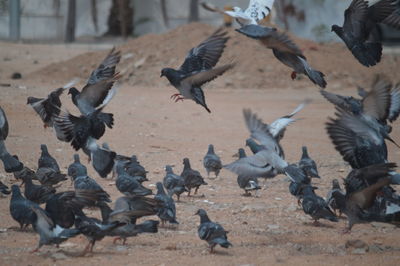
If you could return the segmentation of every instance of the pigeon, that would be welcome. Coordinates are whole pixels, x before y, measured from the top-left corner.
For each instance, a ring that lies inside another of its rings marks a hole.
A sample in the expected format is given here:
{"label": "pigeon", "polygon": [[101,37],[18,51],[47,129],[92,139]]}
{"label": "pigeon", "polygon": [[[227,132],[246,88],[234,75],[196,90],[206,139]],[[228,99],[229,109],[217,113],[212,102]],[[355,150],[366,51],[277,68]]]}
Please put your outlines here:
{"label": "pigeon", "polygon": [[176,194],[177,198],[178,203],[180,200],[180,196],[183,192],[188,191],[185,187],[185,182],[183,178],[182,177],[175,174],[174,173],[171,166],[170,165],[166,165],[165,170],[166,170],[166,174],[163,180],[163,184],[164,186],[167,190],[169,195],[171,195]]}
{"label": "pigeon", "polygon": [[334,198],[333,195],[334,192],[340,193],[344,196],[345,196],[345,192],[343,191],[342,190],[339,183],[337,179],[333,179],[332,182],[332,188],[328,193],[326,199],[326,201],[329,207],[334,211],[335,215],[337,210],[339,211],[339,217],[341,216],[341,212],[339,207]]}
{"label": "pigeon", "polygon": [[75,226],[89,241],[88,245],[85,248],[82,255],[84,255],[89,252],[93,252],[93,248],[96,241],[100,241],[106,236],[113,230],[118,227],[126,225],[127,224],[117,221],[108,224],[104,224],[99,220],[95,218],[87,217],[81,210],[77,210],[75,214],[76,214],[75,221]]}
{"label": "pigeon", "polygon": [[87,148],[88,148],[90,152],[90,156],[92,163],[92,165],[95,170],[99,175],[100,177],[105,178],[107,177],[109,173],[113,170],[115,162],[115,159],[117,155],[114,151],[107,150],[99,146],[93,138],[89,138],[88,142],[87,143]]}
{"label": "pigeon", "polygon": [[[237,182],[240,188],[244,189],[245,193],[244,196],[251,196],[250,190],[251,191],[256,191],[260,189],[262,189],[261,188],[258,183],[258,179],[253,177],[240,176],[240,174],[237,178]],[[238,151],[239,159],[247,157],[243,148],[240,148]],[[251,140],[253,139],[248,139]]]}
{"label": "pigeon", "polygon": [[49,153],[46,145],[45,144],[41,144],[40,149],[41,147],[41,155],[39,159],[38,160],[38,168],[50,168],[59,173],[61,171],[57,162]]}
{"label": "pigeon", "polygon": [[32,180],[34,176],[42,185],[48,186],[52,186],[57,184],[65,180],[67,180],[66,175],[55,171],[54,169],[45,167],[44,167],[37,169],[37,170],[35,174],[32,178]]}
{"label": "pigeon", "polygon": [[38,185],[33,183],[31,178],[30,177],[26,177],[23,181],[25,185],[25,189],[24,194],[27,199],[38,204],[42,204],[46,202],[56,191],[56,189],[50,186],[42,185]]}
{"label": "pigeon", "polygon": [[148,181],[147,177],[146,179],[146,174],[148,173],[142,165],[140,165],[140,163],[135,155],[132,155],[128,163],[125,168],[127,173],[132,176],[140,176],[144,178],[144,181]]}
{"label": "pigeon", "polygon": [[259,141],[263,145],[263,149],[255,154],[255,155],[240,159],[223,167],[239,175],[249,177],[259,177],[264,175],[270,173],[271,169],[272,168],[276,169],[277,173],[283,173],[287,175],[292,182],[302,183],[306,178],[306,177],[302,170],[297,167],[296,165],[287,163],[282,157],[281,152],[282,149],[276,139],[271,135],[267,124],[265,124],[254,114],[249,110],[244,110],[244,116],[246,124],[251,134],[251,137]]}
{"label": "pigeon", "polygon": [[291,181],[289,185],[289,190],[290,194],[296,197],[297,198],[297,202],[298,206],[301,206],[301,201],[303,197],[302,188],[304,185],[308,185],[311,183],[307,182],[299,183]]}
{"label": "pigeon", "polygon": [[309,178],[320,178],[320,175],[319,177],[317,166],[314,160],[310,158],[308,154],[307,148],[308,147],[304,146],[302,148],[302,156],[299,162],[299,166]]}
{"label": "pigeon", "polygon": [[185,185],[188,191],[188,196],[190,196],[191,190],[192,188],[196,188],[195,189],[194,195],[195,193],[196,195],[198,190],[201,185],[208,185],[204,180],[200,173],[198,171],[191,169],[191,167],[190,162],[188,158],[184,158],[183,160],[184,168],[181,174],[182,178],[184,179]]}
{"label": "pigeon", "polygon": [[301,189],[303,194],[302,201],[302,205],[303,211],[307,214],[311,216],[314,221],[314,225],[318,225],[318,219],[325,219],[334,222],[339,222],[336,216],[329,207],[325,200],[321,197],[315,194],[314,189],[311,185],[304,185]]}
{"label": "pigeon", "polygon": [[163,184],[160,182],[156,182],[157,192],[154,198],[159,201],[164,205],[160,208],[158,210],[157,216],[159,217],[161,221],[161,225],[164,226],[167,221],[172,224],[179,224],[179,223],[176,219],[176,212],[175,203],[171,196],[166,194],[164,190]]}
{"label": "pigeon", "polygon": [[34,223],[36,219],[36,215],[31,208],[32,207],[38,207],[40,206],[31,201],[26,199],[23,197],[19,188],[17,185],[12,185],[11,188],[12,194],[9,207],[12,218],[19,223],[20,227],[21,230]]}
{"label": "pigeon", "polygon": [[208,147],[208,149],[207,153],[203,159],[203,166],[206,168],[208,179],[209,177],[210,172],[214,172],[217,178],[222,167],[221,159],[220,159],[218,155],[216,155],[214,151],[214,147],[211,143]]}
{"label": "pigeon", "polygon": [[124,168],[126,163],[119,161],[117,163],[117,174],[116,185],[118,190],[122,193],[127,196],[142,196],[151,195],[152,193],[151,189],[146,188],[139,182],[133,177],[128,174]]}
{"label": "pigeon", "polygon": [[80,234],[80,230],[75,228],[71,229],[62,228],[61,226],[55,223],[48,215],[44,210],[37,206],[36,207],[32,206],[31,209],[36,215],[36,218],[34,222],[34,226],[35,230],[40,236],[39,242],[37,248],[30,253],[36,252],[44,245],[49,245],[56,244],[57,246],[63,242],[71,238]]}
{"label": "pigeon", "polygon": [[[337,25],[332,25],[331,30],[337,34],[343,41],[356,59],[363,65],[367,67],[373,66],[380,62],[382,54],[382,39],[378,23],[385,23],[386,19],[395,11],[397,0],[381,0],[370,6],[368,5],[368,1],[362,0],[353,0],[350,5],[345,11],[344,16],[344,22],[342,27]],[[400,27],[400,21],[397,21],[395,26]]]}
{"label": "pigeon", "polygon": [[85,165],[81,164],[79,156],[79,154],[73,154],[74,162],[68,166],[67,174],[72,178],[72,180],[76,179],[78,176],[78,175],[87,173],[87,169]]}
{"label": "pigeon", "polygon": [[210,253],[214,253],[214,249],[216,245],[220,245],[222,247],[227,248],[233,245],[227,240],[227,235],[228,231],[225,231],[223,227],[219,224],[211,221],[208,216],[205,210],[199,209],[195,214],[200,216],[200,224],[198,228],[198,234],[201,240],[207,241],[209,248]]}
{"label": "pigeon", "polygon": [[0,194],[3,195],[8,195],[12,192],[8,189],[10,188],[2,182],[0,180]]}
{"label": "pigeon", "polygon": [[75,190],[85,190],[90,191],[92,190],[102,192],[103,196],[100,201],[105,202],[111,202],[110,195],[93,179],[86,174],[82,173],[77,176],[74,180],[74,186]]}
{"label": "pigeon", "polygon": [[8,122],[6,115],[3,109],[0,106],[0,159],[3,163],[4,167],[4,170],[8,173],[14,172],[22,170],[23,166],[23,165],[20,161],[9,154],[4,143],[7,138],[9,129]]}
{"label": "pigeon", "polygon": [[163,202],[153,198],[144,197],[140,196],[124,196],[119,198],[115,202],[115,204],[113,212],[128,211],[135,211],[135,214],[132,223],[136,223],[136,219],[141,217],[148,216],[157,215],[159,208],[162,208]]}
{"label": "pigeon", "polygon": [[223,31],[222,29],[218,29],[208,38],[197,46],[189,51],[184,62],[178,70],[171,68],[163,68],[161,72],[161,77],[165,76],[173,87],[174,87],[180,92],[171,96],[176,102],[185,99],[191,99],[205,108],[209,113],[211,112],[206,103],[204,93],[201,86],[213,80],[235,66],[232,64],[226,64],[221,66],[215,67],[219,60],[222,54],[229,37],[226,37],[227,32]]}
{"label": "pigeon", "polygon": [[235,30],[248,37],[258,40],[265,46],[273,51],[274,56],[285,65],[293,69],[291,76],[293,80],[297,77],[297,73],[306,75],[312,82],[322,88],[326,87],[327,83],[324,78],[325,75],[321,72],[314,69],[309,65],[306,58],[298,47],[285,33],[279,32],[274,28],[265,27],[258,25],[250,24]]}
{"label": "pigeon", "polygon": [[[112,171],[112,174],[111,179],[115,179],[114,178],[116,175],[116,161],[130,161],[130,157],[124,155],[116,154],[114,160]],[[102,149],[108,151],[108,152],[112,152],[111,148],[110,147],[107,142],[103,142],[102,145]]]}
{"label": "pigeon", "polygon": [[69,228],[73,226],[75,221],[75,215],[74,211],[81,209],[85,207],[92,207],[97,205],[97,203],[102,201],[106,198],[109,197],[107,193],[101,190],[76,190],[74,191],[67,191],[61,192],[54,194],[47,200],[45,209],[46,211],[54,222],[56,224],[64,228]]}
{"label": "pigeon", "polygon": [[233,11],[225,11],[225,15],[226,14],[236,19],[236,20],[241,26],[250,25],[258,25],[259,22],[269,15],[274,4],[274,0],[250,0],[249,5],[246,10],[243,10],[239,7],[233,7]]}
{"label": "pigeon", "polygon": [[114,229],[107,233],[107,236],[117,236],[113,241],[114,244],[118,240],[122,240],[122,243],[124,246],[128,237],[137,236],[138,234],[145,233],[157,233],[158,229],[159,221],[149,220],[139,224],[129,223],[123,226],[118,227]]}

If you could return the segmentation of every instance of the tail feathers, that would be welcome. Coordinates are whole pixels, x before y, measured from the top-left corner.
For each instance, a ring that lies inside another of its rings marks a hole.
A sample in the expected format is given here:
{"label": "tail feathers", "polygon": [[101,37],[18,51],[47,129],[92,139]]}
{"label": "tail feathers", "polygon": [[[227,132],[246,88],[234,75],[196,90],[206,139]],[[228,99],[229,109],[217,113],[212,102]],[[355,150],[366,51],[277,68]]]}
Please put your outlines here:
{"label": "tail feathers", "polygon": [[327,83],[324,78],[325,75],[322,72],[315,70],[308,66],[306,66],[305,69],[306,70],[305,73],[313,83],[321,87],[321,88],[325,88],[327,84]]}
{"label": "tail feathers", "polygon": [[139,231],[139,233],[157,233],[158,231],[158,229],[159,221],[149,220],[137,225],[136,226]]}
{"label": "tail feathers", "polygon": [[92,162],[93,166],[96,171],[101,177],[106,178],[108,174],[112,171],[114,164],[114,158],[116,157],[116,153],[112,151],[108,151],[100,148],[92,152],[91,156],[92,158]]}
{"label": "tail feathers", "polygon": [[2,161],[4,165],[4,170],[8,173],[16,172],[17,171],[21,171],[23,167],[23,164],[17,159],[13,157],[6,151],[5,151],[0,158]]}
{"label": "tail feathers", "polygon": [[222,247],[227,248],[230,246],[232,246],[232,245],[226,238],[218,237],[220,238],[216,238],[212,240],[213,243],[218,244]]}
{"label": "tail feathers", "polygon": [[104,232],[109,232],[113,230],[118,227],[126,225],[126,223],[124,222],[113,222],[113,223],[105,225],[104,225],[99,229]]}
{"label": "tail feathers", "polygon": [[75,228],[71,229],[64,229],[59,236],[61,238],[66,238],[66,239],[79,235],[81,233],[79,229]]}
{"label": "tail feathers", "polygon": [[371,222],[375,222],[390,223],[400,224],[400,212],[397,212],[389,214],[381,214],[369,212],[361,212],[360,214],[360,218],[365,221]]}
{"label": "tail feathers", "polygon": [[205,108],[210,114],[211,112],[206,103],[204,93],[202,89],[200,88],[194,87],[196,88],[192,88],[191,93],[195,102],[198,104],[199,104]]}
{"label": "tail feathers", "polygon": [[382,53],[382,45],[379,43],[367,43],[364,45],[355,45],[351,50],[351,51],[358,61],[363,65],[367,67],[373,66],[380,62]]}
{"label": "tail feathers", "polygon": [[98,119],[106,124],[107,127],[111,129],[112,128],[113,128],[114,123],[113,114],[109,113],[106,113],[100,112],[97,116]]}

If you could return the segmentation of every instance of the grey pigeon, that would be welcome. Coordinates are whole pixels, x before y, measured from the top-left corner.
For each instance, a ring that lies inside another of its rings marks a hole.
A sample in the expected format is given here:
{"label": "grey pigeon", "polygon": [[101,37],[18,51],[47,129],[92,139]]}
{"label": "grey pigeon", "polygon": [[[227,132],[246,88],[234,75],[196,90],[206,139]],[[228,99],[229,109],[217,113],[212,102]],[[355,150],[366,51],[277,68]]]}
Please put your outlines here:
{"label": "grey pigeon", "polygon": [[148,181],[147,177],[146,179],[146,174],[149,172],[145,170],[145,169],[140,163],[137,159],[137,157],[136,155],[132,155],[129,161],[129,163],[127,163],[125,168],[126,168],[127,173],[132,176],[140,176],[144,178],[144,181]]}
{"label": "grey pigeon", "polygon": [[151,189],[146,188],[139,182],[133,177],[128,174],[124,168],[126,163],[119,161],[117,163],[117,174],[116,185],[118,190],[125,195],[130,196],[142,196],[151,195],[152,193]]}
{"label": "grey pigeon", "polygon": [[175,203],[171,196],[166,194],[164,190],[163,184],[160,182],[156,182],[157,192],[154,198],[162,203],[163,206],[158,210],[157,216],[160,218],[162,226],[164,226],[164,225],[167,221],[172,224],[179,224],[177,220],[176,219],[176,210]]}
{"label": "grey pigeon", "polygon": [[[353,0],[350,5],[345,11],[344,16],[344,22],[342,27],[335,25],[332,26],[332,30],[341,38],[357,60],[363,65],[367,67],[373,66],[380,62],[382,53],[381,33],[378,27],[378,23],[385,23],[386,19],[396,10],[396,4],[397,0],[381,0],[370,6],[369,6],[368,1],[362,0]],[[397,22],[395,26],[400,27],[400,22]]]}
{"label": "grey pigeon", "polygon": [[[111,179],[115,179],[114,178],[116,175],[116,161],[129,161],[131,157],[126,156],[124,155],[116,154],[114,160],[112,171],[112,174]],[[108,151],[108,152],[112,152],[112,151],[108,143],[107,142],[103,142],[102,145],[102,149]],[[90,155],[90,152],[89,153]]]}
{"label": "grey pigeon", "polygon": [[159,221],[149,220],[139,224],[129,223],[126,224],[126,225],[118,227],[110,231],[107,235],[110,236],[117,236],[113,241],[114,244],[118,240],[123,240],[122,244],[125,245],[126,241],[128,237],[137,236],[138,234],[147,233],[157,233],[158,229]]}
{"label": "grey pigeon", "polygon": [[214,172],[217,178],[222,167],[222,163],[221,160],[218,155],[215,154],[214,147],[211,143],[208,148],[208,149],[207,153],[203,159],[203,165],[205,168],[207,172],[207,176],[209,177],[210,172]]}
{"label": "grey pigeon", "polygon": [[19,188],[16,184],[11,186],[12,194],[9,207],[12,218],[19,223],[20,227],[21,230],[34,223],[36,219],[36,215],[31,208],[32,207],[38,207],[40,206],[31,201],[26,199],[23,197]]}
{"label": "grey pigeon", "polygon": [[329,191],[326,198],[326,201],[329,207],[333,210],[336,215],[336,213],[337,209],[339,212],[339,216],[341,216],[341,211],[334,197],[333,198],[333,193],[340,193],[344,196],[345,196],[345,192],[343,191],[342,190],[339,183],[337,179],[333,179],[332,182],[332,187]]}
{"label": "grey pigeon", "polygon": [[36,252],[44,245],[50,245],[54,244],[58,245],[72,237],[76,236],[80,234],[80,230],[75,228],[71,229],[62,228],[60,225],[54,223],[54,221],[48,215],[44,210],[39,207],[33,207],[32,205],[31,210],[36,214],[36,218],[34,224],[35,231],[39,234],[40,238],[37,248],[30,252]]}
{"label": "grey pigeon", "polygon": [[73,179],[72,180],[76,179],[79,175],[82,175],[87,174],[87,169],[85,165],[81,164],[79,156],[79,154],[74,154],[73,159],[74,157],[74,161],[73,163],[69,165],[67,172],[68,176],[69,176]]}
{"label": "grey pigeon", "polygon": [[110,197],[110,196],[94,179],[90,177],[86,174],[79,174],[74,180],[74,186],[75,190],[80,190],[95,191],[99,191],[103,193],[103,197],[102,197],[101,201],[107,202],[111,202]]}
{"label": "grey pigeon", "polygon": [[311,216],[314,221],[314,225],[318,225],[318,219],[326,219],[333,222],[338,222],[338,219],[329,207],[325,200],[321,197],[315,194],[313,186],[308,185],[304,185],[302,188],[302,192],[303,196],[302,203],[303,211],[307,214]]}
{"label": "grey pigeon", "polygon": [[115,204],[113,212],[130,211],[135,211],[134,220],[133,218],[133,223],[135,223],[136,219],[145,216],[149,216],[156,215],[159,209],[163,206],[162,202],[156,199],[147,197],[137,196],[125,196],[118,198],[115,202]]}
{"label": "grey pigeon", "polygon": [[284,64],[293,69],[291,76],[292,80],[296,78],[297,73],[306,75],[313,83],[323,88],[325,88],[327,84],[324,78],[325,75],[321,72],[314,69],[309,65],[306,58],[298,47],[285,33],[279,32],[274,28],[264,27],[264,26],[249,24],[251,25],[246,25],[236,30],[240,33],[248,37],[259,40],[263,45],[272,50],[275,57]]}
{"label": "grey pigeon", "polygon": [[[23,168],[19,171],[12,172],[16,180],[20,180],[22,181],[25,177],[29,177],[33,179],[37,179],[35,172],[31,169],[25,166],[23,166]],[[13,157],[17,159],[18,161],[18,156],[14,155]]]}
{"label": "grey pigeon", "polygon": [[35,174],[36,179],[43,185],[52,186],[57,184],[63,181],[67,180],[66,175],[59,172],[57,172],[53,169],[51,168],[44,167],[37,169],[37,170]]}
{"label": "grey pigeon", "polygon": [[9,173],[22,170],[23,166],[23,165],[20,161],[9,154],[4,143],[7,138],[9,130],[9,127],[6,115],[3,109],[0,106],[0,159],[3,163],[4,167],[4,170],[8,173]]}
{"label": "grey pigeon", "polygon": [[188,158],[184,158],[183,160],[184,168],[181,174],[182,178],[184,179],[185,185],[188,191],[188,196],[190,196],[191,190],[192,188],[196,188],[195,189],[194,195],[195,193],[196,195],[198,190],[201,185],[207,185],[200,173],[196,170],[193,170],[191,167],[190,162]]}
{"label": "grey pigeon", "polygon": [[10,188],[2,182],[0,180],[0,194],[3,195],[7,195],[11,193],[12,192],[8,189]]}
{"label": "grey pigeon", "polygon": [[175,194],[177,196],[177,200],[179,203],[180,199],[180,195],[187,190],[185,187],[185,182],[183,178],[182,177],[175,174],[174,173],[171,166],[167,165],[165,168],[166,172],[166,174],[163,180],[163,184],[164,186],[167,190],[169,195],[171,195]]}
{"label": "grey pigeon", "polygon": [[25,185],[25,189],[24,194],[27,199],[38,204],[41,204],[46,202],[56,191],[56,189],[50,186],[44,185],[40,185],[34,184],[31,178],[30,177],[26,177],[23,181]]}
{"label": "grey pigeon", "polygon": [[197,46],[189,51],[182,66],[177,70],[170,68],[163,68],[161,72],[161,77],[164,76],[169,80],[170,84],[180,92],[171,96],[171,98],[175,98],[175,102],[185,99],[191,99],[205,108],[209,112],[211,112],[206,103],[204,93],[201,86],[213,80],[233,67],[233,64],[228,64],[216,67],[215,67],[219,60],[223,52],[226,43],[229,37],[226,37],[226,32],[219,29],[208,38]]}
{"label": "grey pigeon", "polygon": [[38,168],[50,168],[57,172],[60,172],[60,169],[58,164],[56,160],[49,154],[47,146],[45,144],[41,144],[40,149],[41,147],[41,155],[39,159],[38,160]]}
{"label": "grey pigeon", "polygon": [[[239,175],[237,178],[237,182],[240,188],[242,188],[245,192],[244,196],[249,196],[251,195],[250,191],[256,191],[260,189],[262,189],[261,188],[258,183],[258,179],[254,177],[250,177],[242,176]],[[243,148],[240,148],[238,151],[239,159],[247,157]]]}
{"label": "grey pigeon", "polygon": [[308,147],[304,146],[302,148],[302,156],[299,162],[299,166],[309,178],[320,178],[320,175],[319,177],[317,166],[315,162],[312,158],[310,158],[308,154],[307,148]]}
{"label": "grey pigeon", "polygon": [[220,245],[222,247],[227,248],[232,245],[228,240],[227,235],[228,231],[225,231],[223,227],[219,224],[211,221],[208,216],[205,210],[200,209],[195,213],[200,216],[200,224],[198,228],[198,234],[201,240],[207,241],[209,248],[210,253],[214,253],[214,249],[216,245]]}

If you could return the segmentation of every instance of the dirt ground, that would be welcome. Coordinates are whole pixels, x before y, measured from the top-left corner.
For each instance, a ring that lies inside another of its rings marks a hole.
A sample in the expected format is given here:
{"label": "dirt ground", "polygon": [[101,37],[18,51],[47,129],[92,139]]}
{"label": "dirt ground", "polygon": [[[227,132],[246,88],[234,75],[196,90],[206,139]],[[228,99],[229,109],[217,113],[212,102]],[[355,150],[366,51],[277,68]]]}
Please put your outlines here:
{"label": "dirt ground", "polygon": [[[289,113],[304,99],[309,98],[313,102],[297,115],[300,120],[290,126],[282,142],[288,162],[298,162],[302,146],[307,144],[311,156],[317,161],[322,180],[315,180],[318,195],[325,196],[330,187],[332,179],[345,177],[349,168],[334,149],[325,131],[325,123],[335,110],[322,97],[316,87],[305,78],[293,81],[289,78],[290,70],[281,65],[262,47],[232,32],[231,48],[228,43],[226,60],[235,59],[238,67],[204,88],[211,115],[191,101],[176,104],[168,97],[176,91],[165,80],[159,78],[160,68],[167,66],[177,67],[189,48],[211,33],[213,29],[208,26],[193,24],[163,35],[151,35],[130,41],[118,47],[124,52],[120,68],[125,76],[117,94],[107,107],[106,111],[114,113],[115,128],[107,131],[102,139],[120,154],[130,155],[134,153],[149,172],[149,180],[144,186],[154,189],[155,183],[163,179],[165,164],[175,165],[174,171],[179,174],[182,169],[182,158],[189,157],[193,168],[206,175],[201,161],[211,142],[224,163],[233,161],[238,148],[243,147],[249,134],[243,122],[242,108],[251,108],[266,122],[271,122],[278,117]],[[282,175],[267,181],[267,190],[262,190],[259,198],[242,196],[233,173],[223,170],[217,179],[206,179],[209,185],[199,188],[200,197],[182,197],[182,202],[177,203],[177,218],[180,224],[175,230],[160,228],[159,233],[129,238],[126,246],[114,245],[109,237],[96,244],[93,255],[82,257],[77,256],[87,243],[85,237],[79,236],[64,243],[59,249],[45,246],[36,254],[29,253],[37,244],[39,236],[32,231],[22,232],[16,229],[17,224],[9,214],[9,197],[0,198],[0,243],[1,265],[261,265],[398,265],[400,258],[400,230],[391,225],[375,224],[356,225],[350,235],[339,234],[347,222],[343,219],[336,223],[321,221],[324,226],[316,227],[297,205],[296,199],[289,194],[287,178]],[[7,114],[10,126],[10,133],[7,144],[9,151],[18,155],[27,166],[36,169],[40,143],[45,143],[64,171],[72,161],[73,150],[69,144],[58,142],[50,129],[44,130],[40,119],[26,103],[27,96],[42,97],[75,77],[81,77],[80,89],[92,68],[98,64],[111,46],[13,44],[0,42],[0,104]],[[384,72],[393,78],[398,77],[398,55],[385,53],[381,65],[370,69],[360,67],[341,44],[322,45],[299,40],[306,54],[318,69],[326,73],[328,84],[327,90],[344,94],[354,94],[356,85],[368,86],[373,73]],[[207,210],[211,219],[220,223],[229,231],[229,239],[234,246],[229,249],[217,248],[217,254],[207,254],[206,243],[197,237],[198,216],[193,215],[199,207]],[[89,166],[89,174],[101,184],[114,200],[121,195],[116,188],[114,179],[100,179]],[[345,248],[347,240],[364,240],[369,250]],[[388,143],[390,161],[400,161],[400,151]],[[78,114],[65,93],[62,97],[63,106],[71,112]],[[0,179],[9,186],[16,182],[11,175],[0,172]],[[9,76],[16,71],[22,73],[22,80],[11,80]],[[394,140],[400,140],[399,128],[395,125],[393,135]],[[256,52],[237,52],[253,45]],[[58,191],[73,189],[68,181]],[[186,34],[190,41],[183,43],[180,34]],[[88,210],[89,215],[99,215],[96,210]]]}

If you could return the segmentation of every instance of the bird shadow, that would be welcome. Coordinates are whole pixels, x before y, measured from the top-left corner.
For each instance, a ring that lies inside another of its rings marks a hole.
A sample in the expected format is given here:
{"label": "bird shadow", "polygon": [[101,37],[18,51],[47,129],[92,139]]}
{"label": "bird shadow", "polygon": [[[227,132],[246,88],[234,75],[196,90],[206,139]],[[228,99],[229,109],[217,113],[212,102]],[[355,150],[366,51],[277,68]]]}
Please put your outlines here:
{"label": "bird shadow", "polygon": [[304,222],[303,224],[307,226],[317,227],[324,228],[331,228],[329,229],[335,228],[334,226],[322,223],[318,223],[316,224],[312,222]]}
{"label": "bird shadow", "polygon": [[227,251],[221,250],[215,250],[213,251],[215,252],[211,253],[208,251],[207,250],[208,255],[212,255],[225,256],[233,256],[232,254]]}
{"label": "bird shadow", "polygon": [[25,228],[21,229],[20,227],[10,227],[6,229],[8,230],[18,232],[31,233],[35,233],[34,229],[32,228]]}

